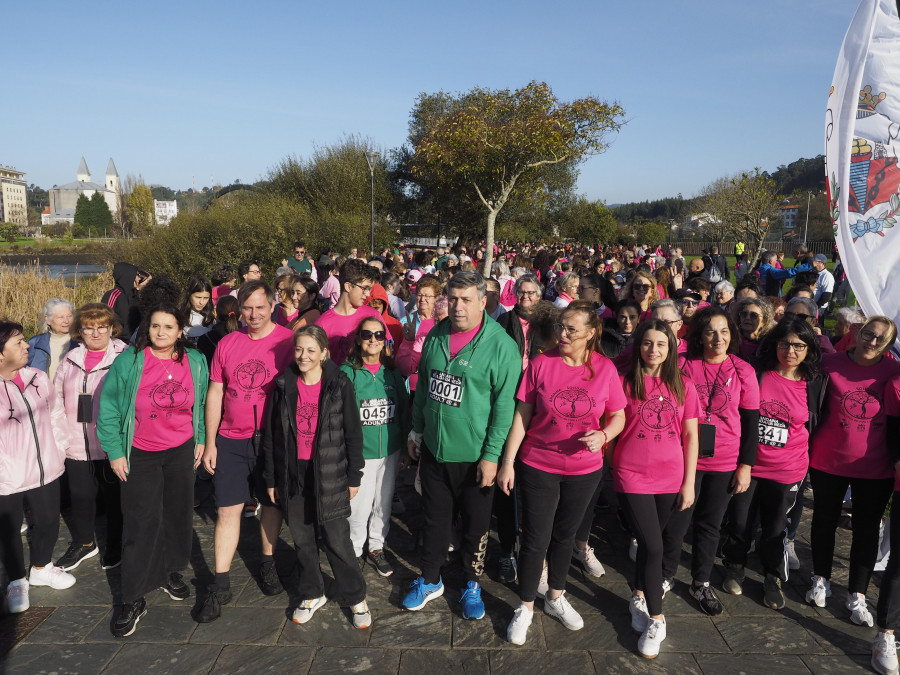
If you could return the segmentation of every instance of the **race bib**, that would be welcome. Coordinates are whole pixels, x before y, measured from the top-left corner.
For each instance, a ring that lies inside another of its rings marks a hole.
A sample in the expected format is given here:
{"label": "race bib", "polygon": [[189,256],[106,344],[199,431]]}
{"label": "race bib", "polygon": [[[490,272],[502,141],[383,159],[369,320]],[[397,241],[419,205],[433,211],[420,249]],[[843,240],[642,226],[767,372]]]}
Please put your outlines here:
{"label": "race bib", "polygon": [[378,398],[374,399],[365,399],[360,402],[360,415],[362,426],[373,426],[389,424],[394,421],[396,406],[395,401],[391,398]]}
{"label": "race bib", "polygon": [[463,394],[463,382],[462,378],[436,369],[432,369],[429,384],[429,395],[431,399],[443,404],[455,407],[460,407]]}
{"label": "race bib", "polygon": [[758,440],[759,444],[774,447],[784,447],[788,439],[788,423],[782,420],[771,417],[760,416],[758,428]]}

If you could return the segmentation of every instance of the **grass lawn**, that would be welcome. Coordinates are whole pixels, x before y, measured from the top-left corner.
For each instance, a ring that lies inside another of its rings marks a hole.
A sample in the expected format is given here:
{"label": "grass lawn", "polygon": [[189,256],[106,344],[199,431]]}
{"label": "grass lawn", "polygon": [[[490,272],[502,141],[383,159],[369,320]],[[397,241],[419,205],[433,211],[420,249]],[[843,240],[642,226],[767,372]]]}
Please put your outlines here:
{"label": "grass lawn", "polygon": [[22,249],[58,249],[75,248],[87,244],[113,240],[100,238],[86,239],[68,239],[64,238],[52,239],[43,239],[23,238],[19,237],[14,242],[0,241],[0,250],[7,250],[15,248]]}

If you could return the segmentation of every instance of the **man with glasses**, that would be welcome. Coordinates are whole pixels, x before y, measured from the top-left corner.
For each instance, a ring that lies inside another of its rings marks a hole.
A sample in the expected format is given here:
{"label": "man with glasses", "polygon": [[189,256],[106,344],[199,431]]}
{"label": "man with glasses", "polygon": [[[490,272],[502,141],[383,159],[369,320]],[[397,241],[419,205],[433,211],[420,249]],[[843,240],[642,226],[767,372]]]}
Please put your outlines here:
{"label": "man with glasses", "polygon": [[318,281],[316,268],[307,256],[307,252],[305,244],[301,241],[296,241],[293,247],[293,257],[289,260],[283,260],[282,264],[290,267],[298,274],[309,274],[314,281]]}
{"label": "man with glasses", "polygon": [[342,364],[353,343],[353,335],[360,321],[370,317],[383,321],[381,316],[374,308],[365,305],[374,286],[380,279],[379,271],[358,258],[347,260],[341,268],[338,277],[340,284],[340,296],[335,306],[320,316],[315,323],[324,329],[328,337],[328,349],[331,360],[338,365]]}
{"label": "man with glasses", "polygon": [[680,289],[674,293],[673,298],[681,305],[681,316],[683,323],[678,333],[676,333],[677,337],[682,338],[686,333],[686,324],[694,316],[702,301],[702,297],[698,292],[688,289]]}

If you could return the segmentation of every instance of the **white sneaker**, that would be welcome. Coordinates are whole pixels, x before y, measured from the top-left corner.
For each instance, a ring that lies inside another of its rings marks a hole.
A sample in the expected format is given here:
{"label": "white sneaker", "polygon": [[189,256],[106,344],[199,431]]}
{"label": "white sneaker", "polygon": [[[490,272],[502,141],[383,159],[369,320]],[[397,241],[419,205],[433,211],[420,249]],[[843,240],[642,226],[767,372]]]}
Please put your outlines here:
{"label": "white sneaker", "polygon": [[795,545],[794,540],[787,539],[785,542],[785,549],[789,570],[800,570],[800,562],[795,550]]}
{"label": "white sneaker", "polygon": [[29,582],[31,586],[49,586],[54,589],[60,590],[69,588],[75,584],[76,579],[73,575],[66,572],[62,568],[49,564],[43,568],[38,568],[32,567],[29,577]]}
{"label": "white sneaker", "polygon": [[507,639],[511,644],[522,645],[525,643],[528,629],[532,623],[534,612],[529,610],[524,605],[520,605],[515,611],[512,619],[508,626],[507,633]]}
{"label": "white sneaker", "polygon": [[292,617],[292,622],[299,624],[304,624],[310,620],[315,612],[327,602],[327,598],[323,595],[321,597],[302,601],[298,607],[294,611]]}
{"label": "white sneaker", "polygon": [[575,548],[573,552],[573,559],[580,563],[587,574],[594,577],[602,577],[605,573],[604,567],[596,557],[593,548],[589,546],[584,549]]}
{"label": "white sneaker", "polygon": [[9,613],[20,613],[25,611],[30,608],[29,595],[29,583],[26,578],[22,578],[9,583],[6,592],[7,605]]}
{"label": "white sneaker", "polygon": [[543,599],[548,591],[549,590],[548,579],[548,568],[545,564],[542,569],[541,575],[539,581],[536,593],[537,597]]}
{"label": "white sneaker", "polygon": [[879,631],[876,636],[872,649],[872,655],[871,664],[874,670],[882,675],[896,675],[900,674],[900,666],[897,655],[894,633],[883,632]]}
{"label": "white sneaker", "polygon": [[659,653],[661,643],[666,639],[666,624],[664,620],[659,620],[650,618],[646,629],[639,639],[638,644],[638,652],[645,658],[655,658]]}
{"label": "white sneaker", "polygon": [[636,538],[631,538],[629,546],[628,554],[629,558],[632,562],[636,562],[637,551],[638,547],[638,543]]}
{"label": "white sneaker", "polygon": [[644,596],[635,595],[632,596],[629,606],[631,617],[631,627],[634,632],[642,634],[646,631],[649,618],[646,600]]}
{"label": "white sneaker", "polygon": [[570,604],[565,596],[565,590],[556,600],[552,600],[548,597],[544,597],[544,610],[546,614],[557,619],[567,628],[571,630],[580,630],[584,625],[583,619]]}
{"label": "white sneaker", "polygon": [[674,579],[664,579],[662,583],[662,598],[664,599],[666,594],[674,588]]}
{"label": "white sneaker", "polygon": [[825,607],[826,603],[826,598],[831,596],[830,582],[822,577],[815,575],[811,578],[811,586],[809,590],[806,594],[806,601],[819,607]]}
{"label": "white sneaker", "polygon": [[[361,630],[369,627],[372,623],[372,615],[366,601],[365,600],[355,605],[351,606],[352,620],[354,627]],[[310,616],[313,614],[310,611]],[[324,600],[324,595],[322,599]]]}
{"label": "white sneaker", "polygon": [[850,619],[853,624],[864,626],[873,627],[874,623],[873,618],[867,606],[866,599],[864,596],[861,597],[856,594],[850,594],[846,604],[846,608],[851,611]]}

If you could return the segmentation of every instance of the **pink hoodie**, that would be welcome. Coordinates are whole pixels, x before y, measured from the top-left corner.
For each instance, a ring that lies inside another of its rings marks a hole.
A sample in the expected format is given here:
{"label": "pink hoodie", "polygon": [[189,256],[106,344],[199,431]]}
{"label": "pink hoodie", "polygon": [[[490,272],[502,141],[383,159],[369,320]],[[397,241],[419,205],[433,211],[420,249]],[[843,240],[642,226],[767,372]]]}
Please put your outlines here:
{"label": "pink hoodie", "polygon": [[[65,410],[66,441],[63,445],[67,458],[80,461],[108,459],[106,453],[101,449],[96,430],[96,423],[102,386],[111,365],[115,358],[128,347],[125,343],[117,339],[112,339],[107,347],[106,352],[100,362],[89,373],[85,373],[84,368],[87,351],[86,346],[80,345],[68,353],[58,367],[54,379],[54,386]],[[93,414],[91,423],[81,423],[77,422],[78,396],[83,393],[93,394]]]}
{"label": "pink hoodie", "polygon": [[63,448],[67,434],[62,403],[45,372],[26,366],[18,372],[25,386],[23,393],[13,381],[0,377],[0,472],[0,495],[10,495],[30,490],[50,483],[60,477],[64,471],[65,454]]}

